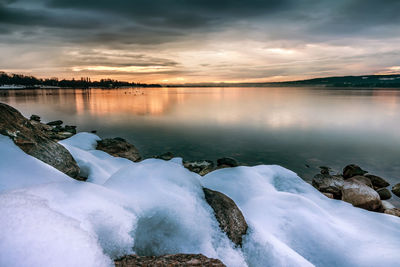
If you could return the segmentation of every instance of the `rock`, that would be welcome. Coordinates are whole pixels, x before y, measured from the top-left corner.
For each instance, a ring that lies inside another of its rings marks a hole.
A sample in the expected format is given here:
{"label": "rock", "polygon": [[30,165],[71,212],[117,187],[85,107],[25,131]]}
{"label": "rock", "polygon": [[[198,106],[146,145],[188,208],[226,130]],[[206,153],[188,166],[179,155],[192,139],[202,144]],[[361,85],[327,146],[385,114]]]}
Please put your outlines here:
{"label": "rock", "polygon": [[36,115],[32,114],[34,115],[31,115],[30,120],[38,122],[40,122],[41,119],[40,116]]}
{"label": "rock", "polygon": [[395,216],[400,217],[400,209],[396,208],[392,208],[394,209],[387,209],[383,212],[390,215],[394,215]]}
{"label": "rock", "polygon": [[390,191],[386,188],[380,188],[382,189],[378,189],[377,192],[379,195],[381,200],[385,200],[390,199],[392,195],[391,195]]}
{"label": "rock", "polygon": [[320,166],[319,168],[321,169],[320,172],[320,173],[324,175],[329,175],[330,173],[330,169],[332,168],[324,166]]}
{"label": "rock", "polygon": [[22,114],[10,106],[0,103],[0,134],[8,136],[13,140],[15,144],[21,148],[26,153],[52,166],[73,178],[77,178],[79,174],[80,170],[77,164],[69,152],[61,145],[50,139],[41,129],[38,125],[37,121],[35,126],[31,121],[22,116]]}
{"label": "rock", "polygon": [[47,125],[54,126],[59,126],[63,124],[63,121],[59,120],[55,120],[57,121],[52,121],[47,123]]}
{"label": "rock", "polygon": [[228,167],[237,167],[238,165],[237,161],[235,159],[227,157],[223,157],[225,158],[221,158],[217,160],[217,165],[219,168]]}
{"label": "rock", "polygon": [[212,161],[208,160],[205,160],[201,161],[193,161],[189,162],[189,161],[184,162],[183,166],[193,172],[197,173],[203,176],[210,172],[214,170],[214,164]]}
{"label": "rock", "polygon": [[76,129],[77,127],[78,126],[73,126],[67,125],[64,127],[64,131],[67,132],[69,132],[73,134],[73,135],[77,133]]}
{"label": "rock", "polygon": [[342,188],[344,181],[344,179],[340,176],[332,176],[330,175],[316,174],[313,179],[312,184],[315,188],[321,192],[325,193],[329,193],[333,194],[334,198],[337,199],[341,199],[342,193]]}
{"label": "rock", "polygon": [[52,128],[52,132],[58,133],[59,132],[64,131],[64,128],[62,126],[58,125],[56,125],[56,126]]}
{"label": "rock", "polygon": [[387,201],[380,201],[382,202],[382,206],[383,210],[390,209],[396,208],[395,207],[395,206],[389,202]]}
{"label": "rock", "polygon": [[172,152],[168,152],[164,153],[155,157],[155,158],[165,160],[171,160],[174,156]]}
{"label": "rock", "polygon": [[331,193],[321,193],[324,195],[329,198],[334,199],[334,195]]}
{"label": "rock", "polygon": [[361,182],[357,181],[345,181],[343,185],[342,192],[342,200],[351,203],[353,206],[361,208],[372,211],[376,211],[382,208],[381,200],[378,193],[374,190],[368,186]]}
{"label": "rock", "polygon": [[114,261],[116,267],[138,267],[163,266],[184,267],[193,266],[222,267],[226,267],[220,260],[216,259],[208,258],[201,254],[173,254],[175,255],[153,256],[148,256],[128,255]]}
{"label": "rock", "polygon": [[138,150],[137,150],[135,146],[127,142],[125,139],[117,137],[118,138],[112,138],[102,140],[97,142],[97,146],[96,148],[97,150],[101,150],[113,156],[125,158],[130,160],[136,162],[141,160],[141,157]]}
{"label": "rock", "polygon": [[351,182],[355,181],[360,182],[368,186],[369,187],[373,188],[373,187],[372,183],[370,179],[364,176],[356,175],[358,176],[354,176],[351,178],[347,179],[347,181]]}
{"label": "rock", "polygon": [[346,179],[351,178],[351,177],[359,175],[362,176],[366,173],[368,172],[363,170],[359,167],[360,166],[353,164],[349,164],[351,165],[347,165],[343,170],[343,177]]}
{"label": "rock", "polygon": [[397,184],[393,186],[391,192],[392,190],[392,193],[399,197],[400,197],[400,183]]}
{"label": "rock", "polygon": [[366,174],[365,177],[369,178],[371,181],[374,188],[377,189],[386,187],[390,185],[386,180],[378,176],[369,174]]}
{"label": "rock", "polygon": [[215,191],[205,188],[203,189],[207,203],[211,206],[214,211],[215,216],[217,220],[222,231],[224,231],[232,242],[240,247],[242,244],[242,236],[246,234],[248,226],[242,213],[233,200],[227,196],[219,192]]}

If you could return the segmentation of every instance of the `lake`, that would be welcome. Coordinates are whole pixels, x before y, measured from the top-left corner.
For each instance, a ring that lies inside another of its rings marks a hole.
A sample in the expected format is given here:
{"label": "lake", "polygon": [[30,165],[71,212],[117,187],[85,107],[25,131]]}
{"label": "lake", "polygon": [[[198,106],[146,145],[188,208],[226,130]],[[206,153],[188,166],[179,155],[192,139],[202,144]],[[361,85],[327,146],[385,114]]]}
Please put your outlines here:
{"label": "lake", "polygon": [[339,172],[348,163],[355,163],[374,174],[384,177],[392,183],[400,182],[400,91],[384,89],[346,89],[297,88],[185,88],[113,89],[58,89],[1,91],[0,101],[12,105],[28,117],[32,114],[41,115],[43,122],[60,119],[70,125],[77,125],[79,131],[97,130],[98,135],[102,137],[123,137],[135,145],[144,157],[149,157],[169,151],[187,160],[204,159],[214,160],[226,156],[233,157],[245,165],[266,164],[279,164],[294,171],[308,182],[322,164]]}

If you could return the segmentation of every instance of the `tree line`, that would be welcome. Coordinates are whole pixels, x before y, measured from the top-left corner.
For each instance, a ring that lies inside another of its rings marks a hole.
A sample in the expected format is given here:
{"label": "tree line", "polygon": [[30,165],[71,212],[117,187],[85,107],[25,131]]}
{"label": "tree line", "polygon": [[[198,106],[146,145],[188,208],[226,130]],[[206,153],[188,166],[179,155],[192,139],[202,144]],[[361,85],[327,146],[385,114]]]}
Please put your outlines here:
{"label": "tree line", "polygon": [[0,85],[20,85],[33,88],[43,86],[61,87],[68,88],[88,88],[92,87],[105,88],[133,87],[162,87],[157,84],[147,84],[131,82],[120,81],[112,79],[102,79],[99,81],[93,81],[88,77],[83,77],[79,79],[74,79],[69,80],[65,79],[60,80],[57,78],[49,78],[43,79],[37,78],[33,76],[29,76],[18,74],[8,74],[4,72],[0,72]]}

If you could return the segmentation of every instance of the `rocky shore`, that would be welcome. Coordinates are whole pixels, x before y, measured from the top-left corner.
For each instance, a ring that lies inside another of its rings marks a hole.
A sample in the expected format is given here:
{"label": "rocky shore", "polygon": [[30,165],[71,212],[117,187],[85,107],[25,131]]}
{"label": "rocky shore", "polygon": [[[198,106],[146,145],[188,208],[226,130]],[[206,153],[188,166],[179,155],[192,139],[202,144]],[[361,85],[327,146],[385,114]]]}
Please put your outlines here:
{"label": "rocky shore", "polygon": [[[73,136],[77,133],[77,126],[64,125],[61,120],[43,123],[38,115],[33,115],[28,119],[15,109],[7,105],[0,103],[0,134],[7,136],[20,148],[26,153],[52,166],[75,180],[84,181],[88,178],[88,171],[80,168],[74,158],[66,148],[58,142]],[[320,173],[315,175],[311,184],[322,194],[329,198],[350,203],[354,206],[373,212],[384,213],[400,217],[400,210],[386,201],[392,197],[392,193],[400,197],[400,183],[395,185],[389,190],[390,185],[384,178],[371,174],[354,164],[345,166],[342,173],[332,174],[329,167],[321,167]],[[249,227],[243,214],[234,200],[221,192],[204,187],[202,189],[202,196],[212,211],[221,230],[233,244],[237,248],[242,248],[244,238],[249,232]],[[174,254],[170,255],[127,255],[113,259],[115,266],[122,267],[145,266],[226,266],[220,260],[209,258],[200,254]],[[122,138],[116,137],[96,141],[96,150],[104,152],[114,157],[123,158],[133,162],[141,162],[143,159],[136,147]],[[240,164],[234,158],[219,158],[216,163],[210,160],[182,161],[183,166],[190,171],[203,176],[220,169],[236,167]],[[154,157],[168,162],[175,157],[172,153],[168,152]]]}

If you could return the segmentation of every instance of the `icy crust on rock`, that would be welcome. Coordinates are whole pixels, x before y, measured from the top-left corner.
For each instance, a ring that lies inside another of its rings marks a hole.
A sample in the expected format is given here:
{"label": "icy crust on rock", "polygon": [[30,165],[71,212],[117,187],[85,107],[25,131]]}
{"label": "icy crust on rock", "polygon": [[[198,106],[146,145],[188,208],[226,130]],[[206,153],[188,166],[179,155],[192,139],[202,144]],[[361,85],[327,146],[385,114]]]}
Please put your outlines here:
{"label": "icy crust on rock", "polygon": [[292,172],[279,166],[256,166],[254,167],[241,167],[217,170],[205,176],[203,182],[205,187],[222,192],[232,198],[242,211],[251,229],[243,244],[243,250],[250,266],[395,266],[400,260],[399,248],[400,244],[400,219],[396,217],[367,211],[356,208],[343,201],[328,199]]}
{"label": "icy crust on rock", "polygon": [[[82,133],[62,142],[88,176],[90,182],[76,181],[24,153],[6,137],[0,136],[0,230],[0,266],[112,266],[114,259],[126,254],[153,255],[181,253],[201,253],[209,257],[219,259],[230,266],[395,266],[400,260],[400,219],[393,216],[365,211],[354,207],[347,203],[326,198],[292,172],[278,166],[264,166],[228,168],[215,171],[202,178],[184,168],[180,157],[169,161],[150,159],[137,163],[114,157],[95,149],[97,135]],[[242,211],[249,225],[248,234],[244,237],[243,248],[236,248],[220,230],[212,210],[204,199],[202,186],[222,192],[234,200]],[[10,154],[14,157],[15,165],[8,158]]]}

